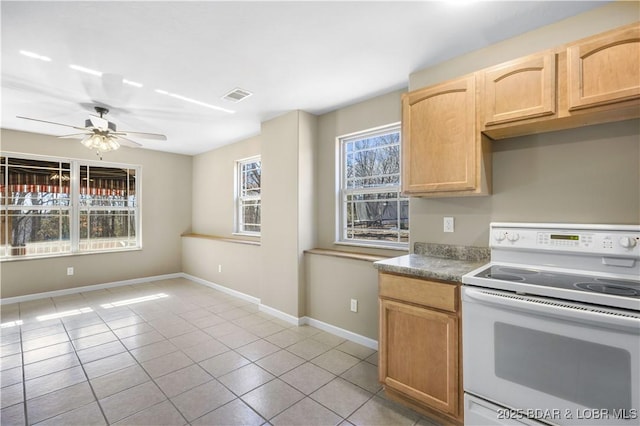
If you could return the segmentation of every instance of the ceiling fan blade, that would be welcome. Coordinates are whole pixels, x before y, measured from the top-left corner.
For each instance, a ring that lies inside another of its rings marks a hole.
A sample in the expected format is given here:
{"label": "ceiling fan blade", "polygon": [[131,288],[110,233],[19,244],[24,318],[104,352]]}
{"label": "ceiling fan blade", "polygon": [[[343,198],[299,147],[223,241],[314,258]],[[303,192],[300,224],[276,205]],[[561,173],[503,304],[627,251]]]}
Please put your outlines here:
{"label": "ceiling fan blade", "polygon": [[117,133],[120,134],[124,134],[137,137],[148,139],[152,139],[166,141],[167,139],[166,135],[152,133],[138,132],[126,131],[122,130]]}
{"label": "ceiling fan blade", "polygon": [[143,145],[139,143],[123,137],[121,136],[117,136],[117,140],[120,145],[135,148],[142,147]]}
{"label": "ceiling fan blade", "polygon": [[21,116],[17,116],[17,118],[23,119],[40,122],[44,123],[51,124],[68,127],[73,128],[79,130],[86,130],[85,128],[76,126],[59,123],[43,120],[37,119]]}
{"label": "ceiling fan blade", "polygon": [[73,134],[57,136],[59,138],[73,138],[82,139],[88,135],[90,135],[93,133],[79,133],[77,134]]}

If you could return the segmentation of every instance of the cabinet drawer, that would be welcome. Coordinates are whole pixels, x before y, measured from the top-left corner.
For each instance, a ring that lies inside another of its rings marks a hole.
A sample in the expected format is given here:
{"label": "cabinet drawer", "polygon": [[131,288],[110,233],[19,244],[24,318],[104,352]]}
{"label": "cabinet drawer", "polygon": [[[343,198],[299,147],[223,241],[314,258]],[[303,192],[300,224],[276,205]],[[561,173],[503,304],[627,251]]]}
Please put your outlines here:
{"label": "cabinet drawer", "polygon": [[420,279],[394,275],[383,273],[379,273],[379,296],[421,305],[452,312],[456,312],[457,308],[457,302],[458,286],[454,284],[446,284]]}

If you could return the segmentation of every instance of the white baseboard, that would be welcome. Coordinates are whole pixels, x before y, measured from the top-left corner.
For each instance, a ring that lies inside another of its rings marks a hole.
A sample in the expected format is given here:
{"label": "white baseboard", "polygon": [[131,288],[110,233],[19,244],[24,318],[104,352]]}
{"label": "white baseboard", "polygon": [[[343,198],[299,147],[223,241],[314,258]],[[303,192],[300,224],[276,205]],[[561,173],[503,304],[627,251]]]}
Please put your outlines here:
{"label": "white baseboard", "polygon": [[299,326],[304,324],[303,318],[299,318],[292,315],[288,314],[264,304],[259,304],[259,311],[264,312],[293,325]]}
{"label": "white baseboard", "polygon": [[182,277],[203,285],[207,286],[258,305],[259,311],[266,313],[295,326],[308,325],[313,326],[322,330],[378,351],[378,341],[341,328],[319,320],[304,316],[299,318],[264,304],[262,304],[260,299],[215,283],[182,272]]}
{"label": "white baseboard", "polygon": [[375,350],[379,349],[377,341],[330,324],[305,316],[299,318],[263,304],[259,298],[229,288],[185,273],[167,274],[133,279],[52,291],[0,299],[0,305],[24,302],[40,299],[67,295],[122,286],[139,284],[168,279],[185,278],[198,284],[206,286],[249,302],[258,305],[259,311],[264,312],[295,326],[309,325]]}
{"label": "white baseboard", "polygon": [[303,317],[304,323],[330,333],[367,347],[371,349],[378,350],[378,341],[341,328],[309,317]]}
{"label": "white baseboard", "polygon": [[31,294],[22,296],[9,297],[0,299],[0,305],[25,302],[40,299],[67,295],[84,292],[137,284],[146,283],[154,281],[178,278],[182,277],[183,273],[175,273],[171,274],[167,274],[133,279],[106,283],[93,285],[84,286],[65,289]]}
{"label": "white baseboard", "polygon": [[180,276],[202,285],[215,289],[222,292],[239,298],[254,304],[260,304],[260,299],[227,287],[205,280],[201,278],[190,275],[191,274],[181,273]]}

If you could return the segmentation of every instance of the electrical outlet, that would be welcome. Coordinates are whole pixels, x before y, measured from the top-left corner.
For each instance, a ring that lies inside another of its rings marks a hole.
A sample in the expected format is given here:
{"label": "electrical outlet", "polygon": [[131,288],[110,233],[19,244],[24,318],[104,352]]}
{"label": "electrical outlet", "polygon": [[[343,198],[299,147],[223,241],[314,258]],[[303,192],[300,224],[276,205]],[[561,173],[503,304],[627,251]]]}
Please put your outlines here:
{"label": "electrical outlet", "polygon": [[446,232],[454,232],[454,218],[452,217],[444,217],[444,227],[443,231]]}
{"label": "electrical outlet", "polygon": [[68,267],[67,270],[67,275],[70,276],[74,275],[74,268],[72,267]]}
{"label": "electrical outlet", "polygon": [[221,273],[222,271],[222,266],[220,263],[218,266],[218,272]]}
{"label": "electrical outlet", "polygon": [[357,299],[351,299],[350,304],[350,310],[353,312],[357,312],[358,310],[358,303]]}

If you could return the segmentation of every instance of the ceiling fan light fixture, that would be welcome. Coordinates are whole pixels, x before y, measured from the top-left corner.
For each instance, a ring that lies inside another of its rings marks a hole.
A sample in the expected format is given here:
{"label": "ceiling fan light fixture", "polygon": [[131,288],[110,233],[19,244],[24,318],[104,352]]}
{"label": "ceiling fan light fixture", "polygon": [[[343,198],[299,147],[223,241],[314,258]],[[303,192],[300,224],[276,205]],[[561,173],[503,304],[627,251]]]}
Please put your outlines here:
{"label": "ceiling fan light fixture", "polygon": [[81,142],[84,146],[90,149],[95,149],[100,152],[106,152],[116,150],[121,146],[113,137],[97,134],[93,134],[86,137]]}

